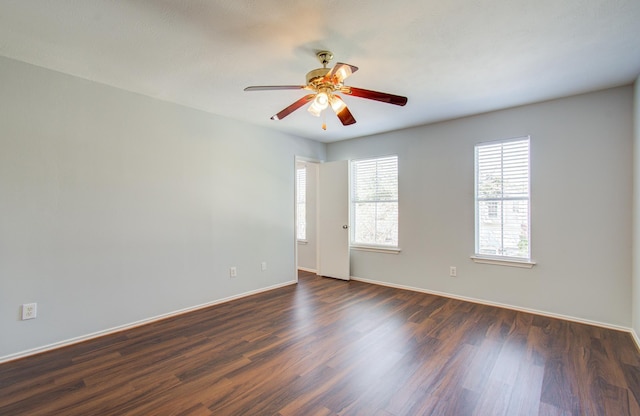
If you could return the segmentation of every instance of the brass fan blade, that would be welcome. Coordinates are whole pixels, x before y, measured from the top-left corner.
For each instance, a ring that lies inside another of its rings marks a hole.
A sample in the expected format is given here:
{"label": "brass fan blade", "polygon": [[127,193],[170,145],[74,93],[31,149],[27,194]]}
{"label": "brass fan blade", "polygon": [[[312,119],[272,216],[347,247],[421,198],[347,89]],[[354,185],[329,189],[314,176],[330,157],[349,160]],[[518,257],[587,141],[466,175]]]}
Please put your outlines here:
{"label": "brass fan blade", "polygon": [[354,96],[378,101],[382,102],[396,105],[403,106],[407,103],[407,97],[400,96],[381,92],[374,91],[352,87],[345,87],[342,92]]}
{"label": "brass fan blade", "polygon": [[338,95],[333,95],[331,105],[332,108],[344,126],[357,123],[355,119],[342,99]]}
{"label": "brass fan blade", "polygon": [[327,79],[335,78],[334,83],[342,83],[345,79],[358,70],[358,67],[348,64],[340,62],[336,64],[326,76]]}
{"label": "brass fan blade", "polygon": [[256,91],[277,90],[288,90],[303,89],[307,86],[293,85],[281,85],[277,86],[250,86],[245,88],[244,91]]}
{"label": "brass fan blade", "polygon": [[315,97],[315,94],[308,94],[287,107],[275,115],[270,118],[273,120],[280,120],[287,116],[310,101]]}

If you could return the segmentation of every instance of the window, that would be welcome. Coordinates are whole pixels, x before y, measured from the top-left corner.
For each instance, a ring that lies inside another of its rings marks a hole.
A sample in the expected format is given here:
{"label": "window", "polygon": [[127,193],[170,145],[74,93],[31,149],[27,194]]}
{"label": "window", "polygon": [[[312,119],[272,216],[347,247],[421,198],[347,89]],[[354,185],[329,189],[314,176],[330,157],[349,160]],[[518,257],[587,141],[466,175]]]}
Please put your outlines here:
{"label": "window", "polygon": [[300,240],[306,240],[306,166],[304,167],[298,167],[296,170],[296,199],[297,239]]}
{"label": "window", "polygon": [[494,257],[530,262],[530,178],[529,153],[529,137],[478,144],[475,148],[475,196],[476,230],[475,244],[476,256],[485,257]]}
{"label": "window", "polygon": [[351,198],[352,226],[351,241],[353,245],[377,246],[398,247],[398,160],[397,156],[352,161],[352,194]]}

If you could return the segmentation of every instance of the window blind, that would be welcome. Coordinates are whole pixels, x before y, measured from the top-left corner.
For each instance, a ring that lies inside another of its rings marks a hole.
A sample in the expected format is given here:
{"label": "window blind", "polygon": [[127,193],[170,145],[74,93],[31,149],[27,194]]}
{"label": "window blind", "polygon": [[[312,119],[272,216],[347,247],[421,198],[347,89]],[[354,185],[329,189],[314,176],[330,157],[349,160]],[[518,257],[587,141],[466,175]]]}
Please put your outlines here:
{"label": "window blind", "polygon": [[529,137],[517,139],[479,144],[475,148],[476,185],[475,189],[476,215],[476,255],[483,255],[530,259],[530,174]]}
{"label": "window blind", "polygon": [[352,225],[352,244],[359,245],[376,245],[398,247],[398,156],[389,156],[380,158],[352,161],[352,214],[353,218]]}

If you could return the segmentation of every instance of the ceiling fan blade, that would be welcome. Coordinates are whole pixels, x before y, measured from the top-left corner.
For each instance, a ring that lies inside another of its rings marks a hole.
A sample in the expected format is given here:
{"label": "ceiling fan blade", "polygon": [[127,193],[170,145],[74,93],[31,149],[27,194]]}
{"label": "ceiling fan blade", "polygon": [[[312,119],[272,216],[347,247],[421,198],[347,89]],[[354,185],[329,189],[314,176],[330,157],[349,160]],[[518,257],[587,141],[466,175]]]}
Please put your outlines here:
{"label": "ceiling fan blade", "polygon": [[331,70],[326,76],[328,79],[335,78],[336,83],[342,83],[345,79],[358,70],[358,67],[349,64],[338,62]]}
{"label": "ceiling fan blade", "polygon": [[374,91],[352,87],[345,87],[341,92],[354,96],[378,101],[382,102],[396,105],[403,106],[407,103],[407,97],[400,96],[381,92]]}
{"label": "ceiling fan blade", "polygon": [[303,89],[307,86],[293,85],[281,85],[277,86],[250,86],[245,88],[244,91],[256,91],[277,90],[290,90]]}
{"label": "ceiling fan blade", "polygon": [[315,97],[315,94],[308,94],[287,107],[275,115],[270,118],[273,120],[280,120],[287,116],[310,101]]}
{"label": "ceiling fan blade", "polygon": [[344,126],[354,124],[357,122],[342,99],[338,95],[333,95],[331,99],[331,106],[334,111]]}

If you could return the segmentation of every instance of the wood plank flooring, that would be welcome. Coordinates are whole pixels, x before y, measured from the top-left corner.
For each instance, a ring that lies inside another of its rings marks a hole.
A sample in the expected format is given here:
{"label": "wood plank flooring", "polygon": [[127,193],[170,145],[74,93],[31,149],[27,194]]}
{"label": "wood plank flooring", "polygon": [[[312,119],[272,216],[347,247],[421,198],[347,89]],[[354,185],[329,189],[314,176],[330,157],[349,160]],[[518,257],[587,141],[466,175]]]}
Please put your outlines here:
{"label": "wood plank flooring", "polygon": [[298,284],[219,305],[77,345],[0,365],[0,415],[272,415],[289,416],[362,415],[370,416],[431,415],[613,415],[640,415],[640,356],[629,334],[621,332],[429,295],[355,282],[344,282],[301,272]]}

